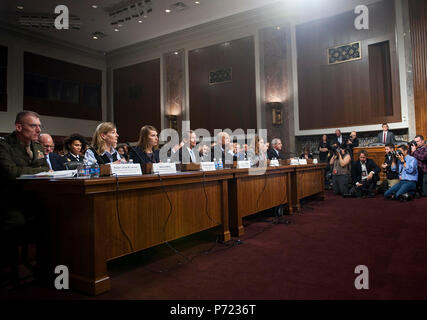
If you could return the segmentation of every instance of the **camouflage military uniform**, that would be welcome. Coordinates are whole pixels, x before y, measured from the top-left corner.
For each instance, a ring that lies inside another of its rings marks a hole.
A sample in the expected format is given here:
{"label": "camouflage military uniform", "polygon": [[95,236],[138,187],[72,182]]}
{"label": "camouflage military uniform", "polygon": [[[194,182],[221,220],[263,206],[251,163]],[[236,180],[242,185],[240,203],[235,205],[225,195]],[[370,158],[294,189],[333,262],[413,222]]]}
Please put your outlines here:
{"label": "camouflage military uniform", "polygon": [[6,233],[18,228],[24,227],[29,221],[34,219],[28,213],[34,212],[36,208],[32,207],[35,203],[28,194],[24,194],[15,179],[22,174],[34,174],[49,170],[49,167],[44,157],[43,149],[42,145],[36,142],[31,142],[30,147],[33,154],[33,159],[30,159],[24,146],[17,137],[15,132],[0,140],[0,177],[2,182],[0,185],[1,212],[0,219],[0,226],[2,233]]}

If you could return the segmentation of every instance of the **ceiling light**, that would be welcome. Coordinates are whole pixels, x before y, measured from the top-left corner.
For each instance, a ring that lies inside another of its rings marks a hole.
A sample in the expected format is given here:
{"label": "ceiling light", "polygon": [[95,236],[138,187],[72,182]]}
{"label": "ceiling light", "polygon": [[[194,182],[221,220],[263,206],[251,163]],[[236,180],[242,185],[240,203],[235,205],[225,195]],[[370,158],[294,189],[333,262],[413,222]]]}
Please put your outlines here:
{"label": "ceiling light", "polygon": [[122,24],[118,24],[118,27],[122,27],[124,25]]}
{"label": "ceiling light", "polygon": [[276,29],[279,30],[281,29],[280,26],[277,26]]}
{"label": "ceiling light", "polygon": [[170,9],[166,9],[165,11],[166,13],[170,13],[172,11]]}
{"label": "ceiling light", "polygon": [[22,6],[17,6],[17,9],[22,10],[25,8]]}
{"label": "ceiling light", "polygon": [[200,4],[200,1],[196,1],[193,3],[197,4]]}
{"label": "ceiling light", "polygon": [[99,38],[97,36],[93,36],[93,39],[97,40]]}
{"label": "ceiling light", "polygon": [[144,14],[143,18],[147,18],[149,16],[145,15]]}
{"label": "ceiling light", "polygon": [[97,9],[98,7],[98,5],[92,5],[92,8]]}
{"label": "ceiling light", "polygon": [[180,54],[176,51],[173,53],[176,55]]}
{"label": "ceiling light", "polygon": [[142,23],[143,21],[142,20],[138,20],[138,23]]}
{"label": "ceiling light", "polygon": [[116,28],[115,27],[114,31],[117,32],[120,30]]}

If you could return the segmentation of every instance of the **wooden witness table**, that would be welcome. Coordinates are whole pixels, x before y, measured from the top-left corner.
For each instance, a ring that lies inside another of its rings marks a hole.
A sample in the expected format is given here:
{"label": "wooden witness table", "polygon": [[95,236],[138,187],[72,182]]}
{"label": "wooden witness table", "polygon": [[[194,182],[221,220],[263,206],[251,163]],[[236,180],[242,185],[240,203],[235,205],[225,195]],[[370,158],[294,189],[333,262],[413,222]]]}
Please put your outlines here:
{"label": "wooden witness table", "polygon": [[232,178],[231,172],[224,170],[212,172],[189,172],[163,176],[159,179],[158,175],[145,175],[137,177],[120,177],[117,184],[116,178],[110,177],[94,179],[31,180],[24,181],[27,190],[38,192],[47,211],[49,241],[46,265],[52,274],[56,265],[66,265],[70,273],[70,288],[93,295],[99,294],[110,290],[110,279],[107,273],[106,261],[204,230],[219,226],[224,241],[228,241],[230,237],[228,222],[228,185],[227,180]]}
{"label": "wooden witness table", "polygon": [[281,205],[288,205],[291,213],[298,210],[300,199],[313,194],[324,196],[323,181],[325,164],[311,165],[268,167],[261,175],[250,175],[247,169],[227,169],[204,173],[197,171],[158,176],[151,174],[136,177],[103,177],[95,179],[71,179],[21,180],[26,190],[35,192],[45,208],[47,223],[46,269],[52,274],[56,265],[66,265],[70,273],[70,289],[96,295],[110,290],[110,279],[107,272],[107,261],[205,230],[217,227],[224,242],[230,240],[230,229],[237,237],[244,233],[242,222],[243,217]]}

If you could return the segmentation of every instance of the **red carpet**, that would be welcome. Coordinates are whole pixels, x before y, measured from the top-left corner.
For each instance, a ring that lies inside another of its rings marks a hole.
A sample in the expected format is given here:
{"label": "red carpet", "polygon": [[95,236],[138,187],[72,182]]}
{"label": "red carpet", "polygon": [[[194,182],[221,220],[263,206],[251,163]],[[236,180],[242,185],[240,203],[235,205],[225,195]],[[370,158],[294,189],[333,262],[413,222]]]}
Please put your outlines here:
{"label": "red carpet", "polygon": [[[385,201],[380,195],[373,199],[344,199],[327,192],[326,200],[309,202],[303,205],[302,213],[289,217],[294,222],[289,225],[274,225],[268,222],[273,218],[259,215],[245,220],[245,235],[241,238],[243,244],[230,247],[213,243],[214,237],[208,232],[171,243],[185,258],[178,255],[165,245],[114,261],[109,266],[112,291],[94,298],[76,293],[38,287],[30,283],[17,291],[2,288],[1,296],[11,298],[50,299],[159,299],[190,300],[209,299],[213,300],[226,299],[240,300],[254,299],[425,299],[427,295],[427,199],[417,199],[408,203]],[[357,276],[354,272],[357,265],[366,265],[369,270],[369,290],[355,290],[354,281]]]}

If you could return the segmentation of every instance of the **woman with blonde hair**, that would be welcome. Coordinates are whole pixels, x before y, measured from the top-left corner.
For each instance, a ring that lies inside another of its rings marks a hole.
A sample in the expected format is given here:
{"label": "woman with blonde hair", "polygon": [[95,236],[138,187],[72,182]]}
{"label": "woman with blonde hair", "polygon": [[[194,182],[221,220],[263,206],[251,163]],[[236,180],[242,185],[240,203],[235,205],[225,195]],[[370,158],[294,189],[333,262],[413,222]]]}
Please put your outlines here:
{"label": "woman with blonde hair", "polygon": [[98,125],[95,131],[92,139],[92,143],[90,148],[86,151],[85,156],[89,165],[96,163],[101,164],[116,163],[120,163],[125,159],[122,159],[116,149],[119,135],[118,136],[117,130],[115,124],[108,122],[103,122]]}
{"label": "woman with blonde hair", "polygon": [[130,159],[133,159],[134,163],[159,163],[160,159],[158,145],[158,133],[155,127],[150,125],[144,125],[140,130],[139,139],[137,143],[137,146],[131,149],[129,156]]}

